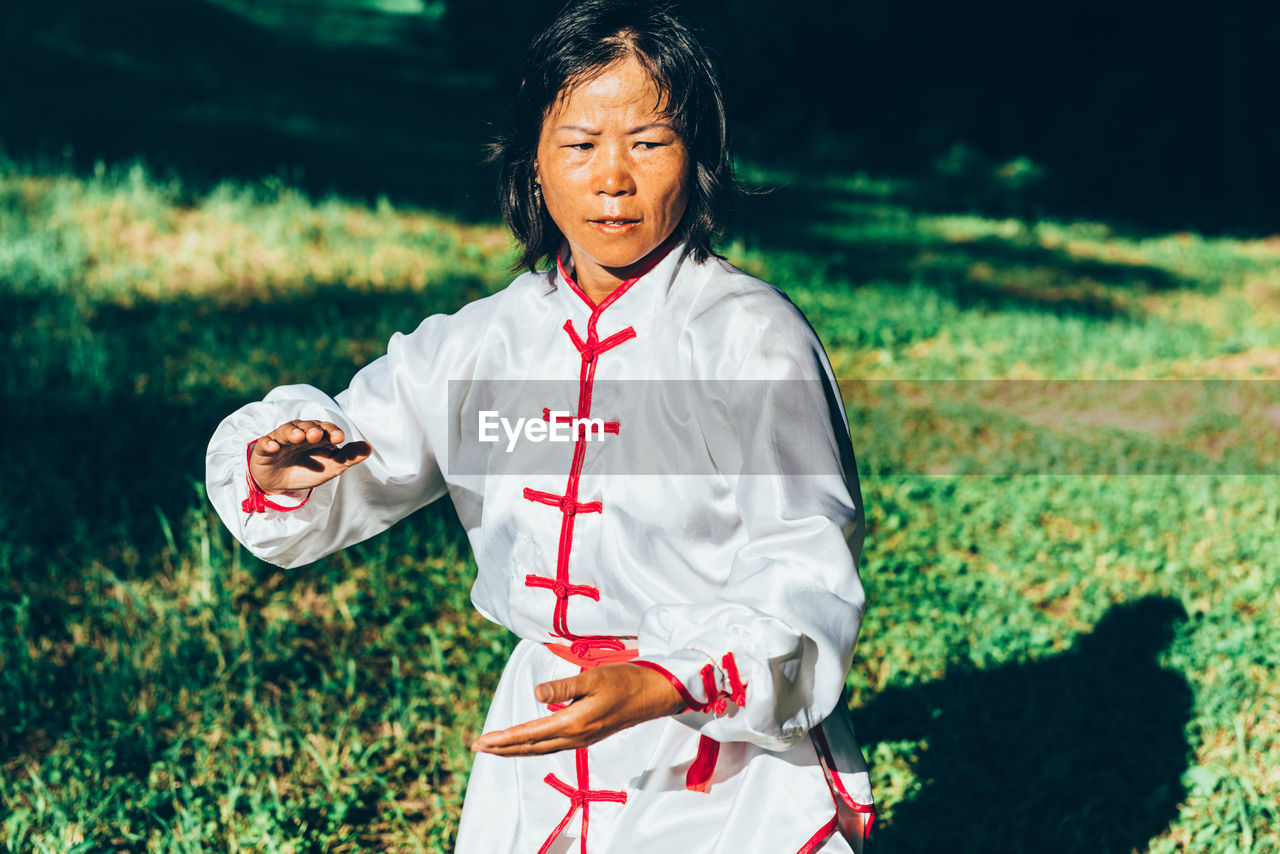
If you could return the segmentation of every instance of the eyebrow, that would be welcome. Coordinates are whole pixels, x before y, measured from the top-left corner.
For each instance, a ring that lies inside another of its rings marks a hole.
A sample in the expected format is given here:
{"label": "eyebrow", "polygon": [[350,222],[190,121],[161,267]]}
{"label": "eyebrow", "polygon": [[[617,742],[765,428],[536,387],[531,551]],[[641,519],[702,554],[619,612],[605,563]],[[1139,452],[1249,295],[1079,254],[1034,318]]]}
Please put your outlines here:
{"label": "eyebrow", "polygon": [[[655,129],[666,129],[675,132],[674,126],[666,122],[653,122],[648,124],[636,127],[627,131],[625,135],[634,135]],[[561,125],[556,128],[557,131],[576,131],[587,135],[596,136],[601,135],[602,131],[582,126],[574,125]]]}
{"label": "eyebrow", "polygon": [[651,123],[631,129],[627,135],[633,135],[656,129],[664,129],[672,131],[674,134],[675,130],[673,125],[667,122],[651,122]]}

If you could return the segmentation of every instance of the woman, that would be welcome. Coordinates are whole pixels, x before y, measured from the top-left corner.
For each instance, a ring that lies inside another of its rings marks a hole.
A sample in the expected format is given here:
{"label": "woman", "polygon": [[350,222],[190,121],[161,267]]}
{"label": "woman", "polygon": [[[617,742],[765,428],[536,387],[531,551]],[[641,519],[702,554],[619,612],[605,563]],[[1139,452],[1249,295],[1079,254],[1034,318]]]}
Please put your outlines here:
{"label": "woman", "polygon": [[[361,371],[336,399],[308,386],[281,387],[224,420],[209,446],[208,490],[224,522],[255,555],[293,567],[365,539],[448,492],[471,539],[479,570],[471,599],[482,613],[522,637],[501,678],[476,753],[456,849],[465,852],[582,852],[859,851],[871,811],[867,774],[840,698],[860,623],[864,595],[855,569],[863,516],[844,415],[824,351],[801,314],[775,289],[719,260],[709,248],[732,184],[721,97],[710,62],[689,29],[664,6],[641,0],[571,3],[530,48],[511,133],[498,145],[505,217],[524,248],[525,273],[502,291],[391,339],[387,354]],[[503,388],[559,395],[547,382],[568,378],[573,386],[525,430],[524,456],[486,443],[484,419],[511,402]],[[576,418],[567,446],[532,445]]]}

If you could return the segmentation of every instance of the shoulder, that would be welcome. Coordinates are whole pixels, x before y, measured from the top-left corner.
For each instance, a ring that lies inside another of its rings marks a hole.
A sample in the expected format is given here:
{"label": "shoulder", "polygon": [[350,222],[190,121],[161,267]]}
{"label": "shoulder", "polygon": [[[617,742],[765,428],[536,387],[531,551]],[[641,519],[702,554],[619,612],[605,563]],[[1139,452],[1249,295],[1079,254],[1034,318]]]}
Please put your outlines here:
{"label": "shoulder", "polygon": [[735,267],[723,259],[712,258],[692,266],[690,285],[693,290],[685,331],[696,358],[718,363],[721,369],[713,372],[723,376],[729,367],[739,376],[758,375],[762,378],[796,373],[809,373],[811,368],[825,365],[826,357],[816,333],[800,309],[776,286]]}
{"label": "shoulder", "polygon": [[524,272],[501,290],[468,303],[452,313],[444,313],[427,316],[412,332],[393,334],[388,350],[401,350],[410,355],[430,355],[436,358],[475,353],[478,345],[494,324],[515,319],[523,321],[538,312],[547,310],[548,296],[554,291],[545,272]]}

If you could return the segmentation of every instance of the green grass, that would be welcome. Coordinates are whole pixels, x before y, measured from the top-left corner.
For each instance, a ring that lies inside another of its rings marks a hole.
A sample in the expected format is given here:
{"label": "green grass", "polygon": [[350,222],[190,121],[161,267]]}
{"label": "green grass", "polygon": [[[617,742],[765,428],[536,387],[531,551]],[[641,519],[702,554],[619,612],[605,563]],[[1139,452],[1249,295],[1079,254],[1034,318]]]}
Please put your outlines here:
{"label": "green grass", "polygon": [[[286,572],[253,560],[222,528],[202,496],[203,446],[223,415],[281,382],[307,381],[334,392],[383,348],[389,334],[504,285],[512,250],[501,228],[413,209],[308,196],[278,181],[224,184],[200,194],[137,166],[82,177],[8,163],[0,177],[0,318],[4,331],[0,389],[10,440],[0,536],[0,842],[8,851],[450,851],[475,736],[512,639],[469,607],[473,560],[448,506],[428,508],[381,537],[314,565]],[[926,209],[917,190],[865,175],[806,178],[753,171],[751,179],[785,186],[748,202],[727,249],[733,261],[782,285],[813,321],[845,386],[870,524],[862,571],[871,601],[848,691],[882,806],[876,851],[1270,851],[1280,849],[1280,600],[1274,590],[1280,502],[1273,477],[1246,473],[1275,462],[1274,424],[1244,411],[1192,412],[1163,430],[1168,400],[1140,400],[1135,418],[1079,430],[1044,417],[1055,401],[1021,403],[981,395],[982,383],[922,397],[928,380],[1276,379],[1280,374],[1280,247],[1274,242],[1120,233],[1102,223],[993,220]],[[1116,456],[1150,464],[1200,458],[1211,475],[1117,475]],[[1050,474],[981,474],[1040,466]]]}

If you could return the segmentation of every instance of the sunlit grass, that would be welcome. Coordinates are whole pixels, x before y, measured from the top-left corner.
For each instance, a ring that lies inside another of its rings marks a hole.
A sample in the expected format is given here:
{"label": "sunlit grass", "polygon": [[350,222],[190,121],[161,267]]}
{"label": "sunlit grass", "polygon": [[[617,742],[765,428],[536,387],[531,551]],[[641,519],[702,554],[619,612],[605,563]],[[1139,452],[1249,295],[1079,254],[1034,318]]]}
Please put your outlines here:
{"label": "sunlit grass", "polygon": [[399,211],[384,199],[371,208],[332,197],[316,201],[275,181],[254,185],[225,184],[187,205],[180,182],[156,183],[140,164],[123,171],[88,181],[70,177],[11,177],[4,190],[6,198],[18,202],[22,216],[79,247],[85,290],[100,298],[160,298],[193,293],[220,301],[256,299],[273,292],[334,283],[377,290],[421,290],[438,277],[470,275],[497,287],[511,252],[509,237],[497,226],[467,226],[419,210]]}

